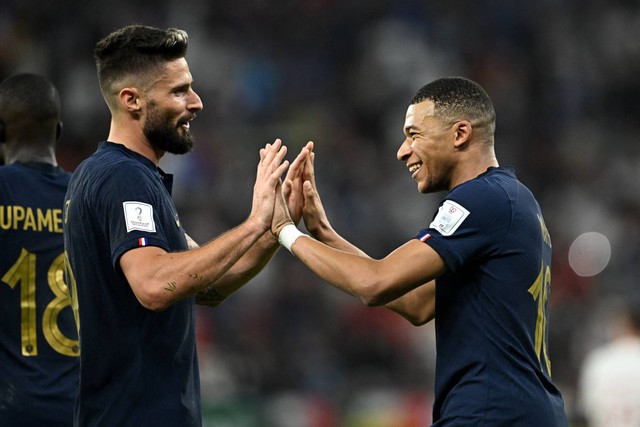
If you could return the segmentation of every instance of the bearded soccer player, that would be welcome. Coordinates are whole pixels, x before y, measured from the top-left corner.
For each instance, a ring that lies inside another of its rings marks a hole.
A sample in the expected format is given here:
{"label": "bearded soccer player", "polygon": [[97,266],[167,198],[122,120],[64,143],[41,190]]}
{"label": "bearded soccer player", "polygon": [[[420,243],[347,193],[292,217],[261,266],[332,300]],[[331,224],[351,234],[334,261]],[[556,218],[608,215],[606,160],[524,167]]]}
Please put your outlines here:
{"label": "bearded soccer player", "polygon": [[[171,197],[172,177],[157,166],[164,153],[181,154],[189,152],[193,144],[190,123],[204,106],[192,86],[193,79],[185,57],[188,39],[186,32],[178,29],[163,30],[145,26],[134,25],[118,29],[97,43],[95,53],[100,88],[112,115],[108,139],[100,143],[96,152],[75,170],[65,200],[64,234],[73,304],[77,312],[82,349],[79,398],[76,410],[76,424],[98,426],[201,426],[199,377],[194,328],[194,303],[215,306],[257,274],[275,253],[279,245],[269,231],[275,203],[276,187],[288,165],[284,158],[286,150],[279,139],[260,150],[251,211],[244,222],[200,248],[186,234]],[[301,169],[304,157],[298,156],[289,169],[288,177]],[[290,209],[300,217],[300,208],[292,201]]]}

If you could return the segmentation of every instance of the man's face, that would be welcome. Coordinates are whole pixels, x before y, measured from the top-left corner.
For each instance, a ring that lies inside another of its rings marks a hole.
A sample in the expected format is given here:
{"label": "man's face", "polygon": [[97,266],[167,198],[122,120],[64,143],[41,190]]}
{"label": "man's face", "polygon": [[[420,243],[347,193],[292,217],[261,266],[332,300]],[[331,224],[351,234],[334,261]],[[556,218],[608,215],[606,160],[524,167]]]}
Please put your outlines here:
{"label": "man's face", "polygon": [[410,105],[407,111],[404,126],[405,139],[397,153],[398,160],[405,162],[413,179],[417,182],[418,190],[422,193],[427,193],[445,190],[449,189],[453,164],[454,146],[452,136],[452,128],[444,125],[434,114],[434,103],[428,99],[417,104]]}
{"label": "man's face", "polygon": [[202,102],[191,86],[193,80],[186,61],[184,57],[167,63],[163,73],[153,85],[148,94],[147,109],[143,127],[143,133],[153,147],[174,154],[185,154],[193,148],[193,137],[190,130],[190,122],[202,108]]}

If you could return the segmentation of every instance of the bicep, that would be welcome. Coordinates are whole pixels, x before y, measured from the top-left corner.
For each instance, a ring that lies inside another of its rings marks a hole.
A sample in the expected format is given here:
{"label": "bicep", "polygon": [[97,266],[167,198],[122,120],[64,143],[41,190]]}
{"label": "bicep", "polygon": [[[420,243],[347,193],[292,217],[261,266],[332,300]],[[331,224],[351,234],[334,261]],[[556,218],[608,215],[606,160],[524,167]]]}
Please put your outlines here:
{"label": "bicep", "polygon": [[412,239],[398,248],[382,260],[379,269],[379,273],[382,277],[386,277],[386,281],[389,287],[397,288],[399,295],[403,295],[424,284],[433,280],[443,274],[447,269],[446,263],[440,255],[432,248],[428,245],[416,239]]}

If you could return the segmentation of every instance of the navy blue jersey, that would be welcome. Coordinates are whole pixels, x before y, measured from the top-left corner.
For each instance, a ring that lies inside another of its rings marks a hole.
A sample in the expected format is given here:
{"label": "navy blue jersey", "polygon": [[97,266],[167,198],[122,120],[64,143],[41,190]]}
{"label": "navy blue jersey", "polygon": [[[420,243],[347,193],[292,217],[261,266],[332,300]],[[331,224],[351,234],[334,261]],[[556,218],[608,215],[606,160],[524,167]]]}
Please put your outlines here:
{"label": "navy blue jersey", "polygon": [[161,312],[150,311],[139,303],[119,267],[119,259],[127,250],[151,244],[173,252],[187,249],[186,237],[170,194],[172,177],[163,173],[151,161],[119,144],[102,142],[95,153],[79,165],[72,177],[65,200],[64,239],[67,252],[72,300],[76,303],[82,352],[81,359],[80,393],[76,409],[77,425],[124,426],[201,426],[199,378],[194,329],[194,297],[188,298]]}
{"label": "navy blue jersey", "polygon": [[76,329],[67,286],[63,279],[64,262],[62,226],[63,201],[70,174],[55,166],[42,163],[14,163],[0,167],[0,406],[0,426],[71,426],[78,379],[79,349]]}
{"label": "navy blue jersey", "polygon": [[540,426],[551,427],[567,425],[562,396],[551,380],[547,343],[549,309],[551,243],[539,205],[530,191],[518,181],[511,168],[491,168],[487,172],[456,187],[448,193],[429,227],[416,236],[433,248],[445,261],[448,271],[436,280],[436,337],[437,349],[435,399],[433,413],[434,426]]}

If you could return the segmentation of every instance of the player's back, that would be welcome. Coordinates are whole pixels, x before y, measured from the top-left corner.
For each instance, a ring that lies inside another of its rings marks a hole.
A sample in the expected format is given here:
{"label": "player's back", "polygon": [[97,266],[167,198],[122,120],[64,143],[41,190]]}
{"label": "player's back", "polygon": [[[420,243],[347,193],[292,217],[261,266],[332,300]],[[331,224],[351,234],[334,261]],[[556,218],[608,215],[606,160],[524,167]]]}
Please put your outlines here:
{"label": "player's back", "polygon": [[57,167],[42,163],[13,163],[0,167],[0,307],[0,390],[0,425],[23,426],[54,426],[71,424],[77,386],[79,355],[77,331],[63,274],[64,266],[62,223],[63,202],[70,174]]}

